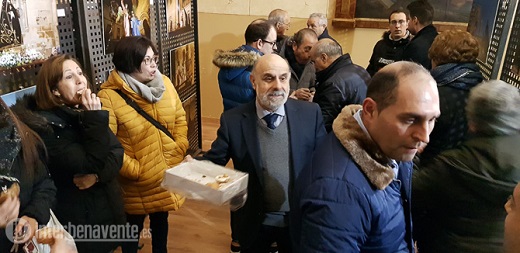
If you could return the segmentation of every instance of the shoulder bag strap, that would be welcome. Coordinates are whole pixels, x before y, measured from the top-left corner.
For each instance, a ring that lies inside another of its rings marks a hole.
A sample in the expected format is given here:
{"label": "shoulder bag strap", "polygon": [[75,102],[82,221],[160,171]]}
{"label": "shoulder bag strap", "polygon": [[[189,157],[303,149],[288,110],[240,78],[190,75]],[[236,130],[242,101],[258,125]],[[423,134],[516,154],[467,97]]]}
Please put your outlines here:
{"label": "shoulder bag strap", "polygon": [[142,108],[139,107],[135,101],[130,98],[120,90],[113,90],[116,91],[126,102],[126,103],[136,110],[137,112],[151,123],[157,128],[162,131],[169,137],[173,140],[175,141],[175,140],[172,134],[161,124],[151,116],[145,112]]}

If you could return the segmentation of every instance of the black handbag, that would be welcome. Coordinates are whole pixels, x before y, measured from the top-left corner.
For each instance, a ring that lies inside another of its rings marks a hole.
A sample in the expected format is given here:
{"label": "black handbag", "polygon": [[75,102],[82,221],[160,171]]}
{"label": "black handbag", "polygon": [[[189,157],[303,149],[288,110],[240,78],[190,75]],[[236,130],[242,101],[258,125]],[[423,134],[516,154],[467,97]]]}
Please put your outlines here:
{"label": "black handbag", "polygon": [[173,140],[175,141],[174,137],[173,136],[167,129],[167,128],[162,125],[156,120],[151,116],[145,112],[142,108],[139,107],[135,101],[130,98],[120,90],[115,90],[126,102],[129,105],[133,108],[142,116],[155,126],[157,128],[162,131]]}

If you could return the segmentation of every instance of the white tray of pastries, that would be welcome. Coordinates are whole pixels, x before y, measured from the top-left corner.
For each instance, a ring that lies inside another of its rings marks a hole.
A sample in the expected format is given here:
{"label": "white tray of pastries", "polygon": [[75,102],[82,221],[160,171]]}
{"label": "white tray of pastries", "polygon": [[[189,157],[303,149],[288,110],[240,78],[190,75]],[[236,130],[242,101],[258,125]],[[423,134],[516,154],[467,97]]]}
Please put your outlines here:
{"label": "white tray of pastries", "polygon": [[207,161],[192,160],[188,162],[184,162],[166,171],[162,183],[162,187],[170,191],[183,195],[189,199],[194,199],[205,200],[218,205],[222,205],[227,203],[234,197],[241,194],[247,194],[248,174],[243,172],[223,167]]}

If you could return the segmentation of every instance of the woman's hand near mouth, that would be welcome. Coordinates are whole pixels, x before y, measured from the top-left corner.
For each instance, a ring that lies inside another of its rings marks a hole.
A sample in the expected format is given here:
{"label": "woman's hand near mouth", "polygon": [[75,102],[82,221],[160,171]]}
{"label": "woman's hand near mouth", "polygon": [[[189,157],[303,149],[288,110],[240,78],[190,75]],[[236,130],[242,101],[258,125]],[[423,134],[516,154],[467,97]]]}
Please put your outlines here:
{"label": "woman's hand near mouth", "polygon": [[101,103],[99,97],[97,97],[95,93],[91,92],[90,88],[85,90],[81,90],[77,93],[83,92],[81,94],[81,105],[79,106],[85,110],[101,110]]}

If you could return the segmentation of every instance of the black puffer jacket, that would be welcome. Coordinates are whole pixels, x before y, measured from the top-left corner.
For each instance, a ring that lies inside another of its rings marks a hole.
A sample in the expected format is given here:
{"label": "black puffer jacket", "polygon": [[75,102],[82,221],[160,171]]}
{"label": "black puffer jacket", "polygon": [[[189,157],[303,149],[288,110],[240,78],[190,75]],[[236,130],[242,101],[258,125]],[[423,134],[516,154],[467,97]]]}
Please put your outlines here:
{"label": "black puffer jacket", "polygon": [[[30,168],[35,170],[32,179],[26,171],[22,155],[22,151],[15,148],[11,145],[6,145],[5,140],[11,144],[21,145],[19,137],[13,131],[15,127],[11,124],[6,124],[4,115],[0,115],[0,150],[1,151],[0,158],[12,161],[12,165],[9,168],[5,167],[0,168],[0,175],[13,177],[19,180],[20,190],[19,198],[20,202],[20,208],[19,217],[25,216],[33,218],[37,221],[39,225],[44,225],[48,223],[50,216],[50,210],[55,201],[56,189],[53,182],[50,177],[45,164],[46,157],[43,149],[40,150],[40,162],[36,168]],[[12,244],[7,238],[4,229],[0,229],[0,253],[6,253],[11,251]],[[18,252],[23,252],[21,246]],[[9,148],[9,150],[4,150],[4,148]]]}
{"label": "black puffer jacket", "polygon": [[520,135],[513,136],[477,137],[467,141],[457,148],[441,153],[433,162],[426,164],[413,174],[412,195],[412,204],[414,231],[414,239],[418,242],[419,253],[458,253],[462,252],[481,253],[502,253],[502,245],[504,238],[504,221],[506,214],[504,207],[508,197],[512,193],[515,186],[520,180],[520,157],[517,152],[520,148]]}
{"label": "black puffer jacket", "polygon": [[327,38],[332,40],[337,43],[340,47],[341,49],[341,46],[339,42],[332,37],[330,35],[328,31],[328,28],[325,28],[322,34],[318,36],[318,40],[319,40]]}
{"label": "black puffer jacket", "polygon": [[432,66],[431,65],[431,61],[428,56],[428,52],[431,45],[438,34],[436,28],[432,25],[428,25],[419,31],[414,37],[408,44],[405,48],[403,55],[403,60],[415,62],[430,70]]}
{"label": "black puffer jacket", "polygon": [[334,120],[341,111],[344,106],[352,104],[361,104],[366,97],[367,85],[371,77],[365,69],[353,63],[349,54],[345,54],[337,59],[327,68],[316,73],[316,90],[313,101],[319,105],[323,114],[324,122],[327,132],[332,131],[332,124]]}
{"label": "black puffer jacket", "polygon": [[431,71],[431,74],[437,83],[439,94],[441,115],[438,119],[430,136],[430,141],[420,156],[421,162],[428,162],[441,152],[459,145],[465,138],[468,131],[468,125],[466,117],[465,109],[470,90],[482,81],[483,77],[478,66],[474,63],[451,63],[438,66]]}
{"label": "black puffer jacket", "polygon": [[372,76],[380,69],[387,65],[396,61],[402,60],[402,56],[404,51],[405,46],[407,45],[410,40],[409,32],[407,30],[407,34],[405,37],[398,40],[392,40],[390,37],[390,32],[388,31],[383,34],[382,39],[378,41],[374,47],[372,55],[370,59],[369,64],[367,68],[367,72]]}
{"label": "black puffer jacket", "polygon": [[[122,163],[124,151],[121,145],[108,126],[108,112],[103,110],[89,111],[74,110],[68,107],[63,106],[47,111],[36,110],[35,96],[27,96],[13,105],[13,110],[24,122],[41,136],[46,146],[49,158],[48,167],[52,177],[58,190],[56,196],[57,202],[54,211],[59,221],[64,225],[116,225],[125,223],[122,198],[117,179]],[[116,248],[118,243],[114,241],[98,242],[86,241],[76,243],[79,252],[108,252]],[[99,181],[86,190],[79,190],[73,182],[74,175],[82,174],[98,174]],[[80,232],[77,226],[75,231],[68,230],[75,239],[122,239],[112,237],[121,235],[97,234],[102,238],[95,238],[93,233],[87,234]]]}

